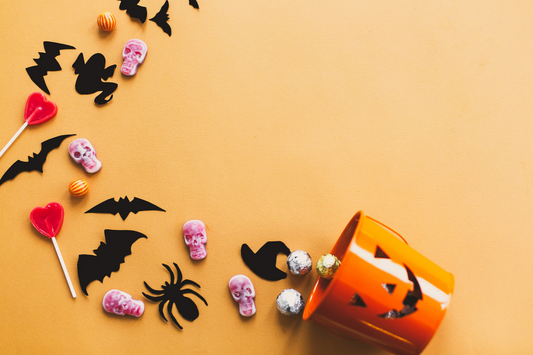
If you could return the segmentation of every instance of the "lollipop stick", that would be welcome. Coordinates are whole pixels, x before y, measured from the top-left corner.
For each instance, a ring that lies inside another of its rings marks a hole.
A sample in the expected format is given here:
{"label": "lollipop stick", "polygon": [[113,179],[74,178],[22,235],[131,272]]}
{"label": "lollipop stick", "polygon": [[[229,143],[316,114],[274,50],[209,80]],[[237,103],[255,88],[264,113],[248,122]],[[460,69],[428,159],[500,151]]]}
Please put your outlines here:
{"label": "lollipop stick", "polygon": [[73,298],[76,298],[76,294],[74,289],[69,275],[63,259],[56,240],[55,237],[51,237],[52,241],[56,251],[58,257],[62,268],[69,287]]}
{"label": "lollipop stick", "polygon": [[25,122],[22,126],[11,139],[6,145],[0,152],[0,158],[5,152],[18,137],[22,132],[28,125],[28,122]]}

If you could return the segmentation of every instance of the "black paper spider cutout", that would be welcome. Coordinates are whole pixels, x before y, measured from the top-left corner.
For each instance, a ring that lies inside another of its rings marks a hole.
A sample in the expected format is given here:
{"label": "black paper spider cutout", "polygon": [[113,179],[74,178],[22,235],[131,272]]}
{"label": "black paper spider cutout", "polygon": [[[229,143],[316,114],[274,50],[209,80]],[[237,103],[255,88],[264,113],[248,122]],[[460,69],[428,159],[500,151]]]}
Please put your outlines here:
{"label": "black paper spider cutout", "polygon": [[174,281],[175,276],[168,265],[162,264],[169,272],[170,276],[170,284],[167,282],[161,286],[163,290],[153,290],[145,281],[144,284],[149,291],[157,296],[150,295],[143,292],[143,295],[148,299],[155,302],[160,302],[159,307],[159,312],[162,318],[168,322],[164,314],[163,308],[168,301],[167,311],[172,321],[181,329],[183,329],[174,316],[172,312],[172,306],[175,305],[179,313],[185,320],[194,321],[199,315],[198,308],[193,300],[183,295],[190,293],[195,295],[208,305],[207,301],[199,294],[195,291],[190,289],[181,289],[186,285],[193,285],[200,288],[200,285],[193,281],[187,279],[183,280],[182,273],[180,269],[176,263],[173,263],[177,271],[177,279],[175,284]]}

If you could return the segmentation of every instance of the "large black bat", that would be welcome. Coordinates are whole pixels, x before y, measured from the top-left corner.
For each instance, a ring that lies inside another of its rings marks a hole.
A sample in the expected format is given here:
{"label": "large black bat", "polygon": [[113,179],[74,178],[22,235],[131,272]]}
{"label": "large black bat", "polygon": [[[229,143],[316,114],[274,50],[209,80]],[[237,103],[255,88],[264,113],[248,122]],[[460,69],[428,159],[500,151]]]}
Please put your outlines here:
{"label": "large black bat", "polygon": [[276,261],[278,253],[282,253],[288,256],[291,253],[289,248],[281,241],[271,241],[266,243],[255,253],[250,248],[247,244],[243,244],[241,248],[241,256],[246,265],[257,275],[269,281],[277,281],[286,278],[287,274],[276,267]]}
{"label": "large black bat", "polygon": [[155,22],[159,27],[163,29],[164,32],[171,36],[171,28],[169,24],[167,22],[169,18],[168,14],[169,4],[168,0],[167,0],[161,8],[159,12],[152,18],[149,20]]}
{"label": "large black bat", "polygon": [[147,11],[146,7],[140,6],[138,4],[140,0],[117,0],[121,2],[120,6],[119,7],[120,10],[126,10],[126,12],[130,17],[139,19],[142,23],[144,23],[147,17]]}
{"label": "large black bat", "polygon": [[50,94],[49,90],[44,79],[49,71],[58,71],[62,68],[55,58],[60,54],[60,50],[69,49],[75,49],[75,47],[69,45],[53,42],[43,41],[45,53],[39,52],[39,58],[33,61],[38,65],[26,68],[26,70],[32,81],[42,90],[48,94]]}
{"label": "large black bat", "polygon": [[22,172],[26,172],[37,171],[43,173],[43,166],[49,153],[53,150],[59,147],[64,140],[69,137],[76,134],[72,134],[68,135],[63,135],[52,138],[41,143],[41,151],[37,154],[33,152],[33,157],[28,156],[28,161],[24,162],[18,159],[4,174],[0,180],[0,185],[9,180],[13,179]]}
{"label": "large black bat", "polygon": [[87,287],[92,281],[99,280],[101,283],[105,277],[110,277],[111,273],[120,270],[120,264],[125,263],[125,257],[131,254],[131,246],[140,238],[147,238],[145,234],[130,230],[104,230],[106,243],[101,242],[98,248],[94,251],[95,255],[89,255],[85,254],[79,255],[78,264],[78,276],[81,288],[85,295],[88,295]]}
{"label": "large black bat", "polygon": [[125,198],[119,198],[118,202],[111,198],[100,203],[84,213],[95,213],[110,214],[114,215],[119,214],[124,221],[131,212],[136,214],[141,211],[160,211],[167,212],[156,205],[142,199],[135,197],[131,202],[126,195]]}

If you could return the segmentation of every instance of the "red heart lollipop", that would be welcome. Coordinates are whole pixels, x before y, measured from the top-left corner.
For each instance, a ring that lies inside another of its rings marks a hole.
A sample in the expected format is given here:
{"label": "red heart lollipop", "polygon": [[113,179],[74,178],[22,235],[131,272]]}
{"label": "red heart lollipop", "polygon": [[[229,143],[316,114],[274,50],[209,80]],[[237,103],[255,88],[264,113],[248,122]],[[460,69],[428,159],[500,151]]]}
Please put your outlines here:
{"label": "red heart lollipop", "polygon": [[57,113],[57,107],[55,103],[51,101],[47,100],[43,94],[39,92],[35,92],[30,94],[27,100],[24,113],[24,120],[30,125],[35,125],[40,124],[46,122],[54,117]]}
{"label": "red heart lollipop", "polygon": [[61,228],[63,223],[64,213],[63,207],[59,203],[53,202],[44,207],[37,207],[31,211],[30,216],[31,222],[36,229],[42,234],[49,238],[55,237]]}

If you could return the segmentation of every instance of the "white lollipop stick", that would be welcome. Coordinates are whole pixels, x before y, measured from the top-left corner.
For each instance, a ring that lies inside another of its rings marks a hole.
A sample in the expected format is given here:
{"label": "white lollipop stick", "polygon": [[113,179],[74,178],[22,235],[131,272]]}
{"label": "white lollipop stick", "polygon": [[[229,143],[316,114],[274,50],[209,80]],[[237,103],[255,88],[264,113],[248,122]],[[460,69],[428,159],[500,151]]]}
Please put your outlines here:
{"label": "white lollipop stick", "polygon": [[6,145],[0,152],[0,157],[1,157],[18,137],[28,125],[28,122],[25,122],[22,126],[11,139]]}
{"label": "white lollipop stick", "polygon": [[52,241],[56,251],[58,257],[62,268],[73,298],[76,298],[76,294],[68,272],[59,248],[55,237],[51,237]]}

